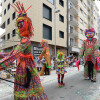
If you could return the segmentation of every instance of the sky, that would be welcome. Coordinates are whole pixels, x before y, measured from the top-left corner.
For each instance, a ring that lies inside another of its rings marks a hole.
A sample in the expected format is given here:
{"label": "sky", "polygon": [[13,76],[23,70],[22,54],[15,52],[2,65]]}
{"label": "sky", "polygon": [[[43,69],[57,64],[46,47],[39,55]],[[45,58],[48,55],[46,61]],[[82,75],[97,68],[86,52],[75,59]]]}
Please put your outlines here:
{"label": "sky", "polygon": [[[95,2],[99,10],[99,16],[100,14],[100,0],[95,0]],[[0,28],[0,35],[1,35],[6,31]],[[2,9],[0,5],[0,14],[2,11]],[[1,16],[0,18],[0,25],[1,23]],[[1,0],[0,1],[1,3]]]}
{"label": "sky", "polygon": [[97,6],[97,7],[99,10],[99,16],[100,14],[100,0],[95,0],[95,2]]}

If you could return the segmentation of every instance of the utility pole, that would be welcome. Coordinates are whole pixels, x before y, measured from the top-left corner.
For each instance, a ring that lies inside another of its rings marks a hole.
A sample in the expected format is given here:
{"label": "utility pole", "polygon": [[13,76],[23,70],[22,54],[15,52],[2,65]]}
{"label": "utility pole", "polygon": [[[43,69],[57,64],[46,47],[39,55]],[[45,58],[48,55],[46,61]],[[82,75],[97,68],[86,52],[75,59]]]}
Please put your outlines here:
{"label": "utility pole", "polygon": [[55,55],[56,57],[56,13],[60,12],[60,10],[57,10],[56,7],[56,0],[54,0],[54,37],[55,49],[54,47],[55,53],[54,52]]}
{"label": "utility pole", "polygon": [[69,48],[69,0],[67,0],[67,55],[69,56],[70,53]]}

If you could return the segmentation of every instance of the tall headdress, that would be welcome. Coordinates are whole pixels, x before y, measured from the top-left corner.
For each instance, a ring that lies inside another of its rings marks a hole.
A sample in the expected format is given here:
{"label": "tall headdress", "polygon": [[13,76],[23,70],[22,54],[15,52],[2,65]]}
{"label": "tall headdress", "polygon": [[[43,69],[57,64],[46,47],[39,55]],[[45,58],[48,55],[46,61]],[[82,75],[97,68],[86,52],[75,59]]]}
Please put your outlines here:
{"label": "tall headdress", "polygon": [[86,29],[85,31],[85,35],[87,38],[92,37],[96,36],[95,35],[95,31],[94,28],[89,28],[91,29]]}
{"label": "tall headdress", "polygon": [[48,46],[48,42],[44,40],[43,40],[39,43],[42,44],[45,46]]}
{"label": "tall headdress", "polygon": [[21,17],[22,17],[26,18],[29,22],[29,26],[28,29],[30,34],[30,38],[33,34],[33,32],[34,28],[33,28],[31,19],[27,16],[27,12],[29,9],[30,7],[31,9],[32,5],[28,8],[27,7],[26,11],[23,5],[23,2],[22,5],[19,1],[14,4],[15,5],[10,4],[15,10],[18,14],[18,18],[17,19]]}
{"label": "tall headdress", "polygon": [[57,54],[57,58],[58,60],[60,55],[62,58],[61,59],[65,58],[64,57],[64,56],[63,52],[59,52],[58,50]]}

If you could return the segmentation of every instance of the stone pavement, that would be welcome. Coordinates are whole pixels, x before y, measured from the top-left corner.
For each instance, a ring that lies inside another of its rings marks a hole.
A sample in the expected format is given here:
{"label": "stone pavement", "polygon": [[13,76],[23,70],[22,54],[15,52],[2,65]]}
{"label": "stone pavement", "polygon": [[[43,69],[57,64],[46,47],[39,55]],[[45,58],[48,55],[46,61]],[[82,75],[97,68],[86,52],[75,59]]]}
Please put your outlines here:
{"label": "stone pavement", "polygon": [[[13,97],[14,85],[11,83],[3,81],[1,81],[0,86],[0,100],[14,100]],[[54,71],[51,71],[51,75],[47,76],[49,75],[44,76],[40,76],[40,78],[43,86],[44,88],[46,84],[47,85],[57,81],[57,79],[56,70],[52,70]],[[65,68],[67,69],[67,73],[65,74],[65,78],[76,74],[80,72],[78,71],[77,67],[67,67],[69,68]],[[83,71],[83,66],[80,66],[80,71]],[[15,79],[11,78],[13,79],[9,79],[13,81]]]}

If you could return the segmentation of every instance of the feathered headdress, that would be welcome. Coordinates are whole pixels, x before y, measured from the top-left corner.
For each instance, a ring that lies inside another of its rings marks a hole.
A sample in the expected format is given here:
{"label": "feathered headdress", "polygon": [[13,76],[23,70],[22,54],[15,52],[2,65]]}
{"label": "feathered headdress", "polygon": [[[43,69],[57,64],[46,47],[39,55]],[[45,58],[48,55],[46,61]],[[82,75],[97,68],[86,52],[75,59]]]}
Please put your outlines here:
{"label": "feathered headdress", "polygon": [[43,40],[39,43],[42,44],[45,46],[48,46],[48,42],[44,40]]}
{"label": "feathered headdress", "polygon": [[[87,38],[90,34],[91,35],[92,32],[92,37],[95,36],[95,32],[94,28],[89,28],[91,29],[86,29],[85,31],[85,35]],[[87,36],[87,34],[88,34],[88,35]]]}
{"label": "feathered headdress", "polygon": [[21,17],[26,17],[29,21],[29,27],[30,37],[35,34],[33,34],[34,29],[32,25],[32,22],[30,18],[28,16],[27,18],[27,13],[26,13],[32,6],[32,5],[28,8],[25,10],[23,4],[22,2],[22,5],[19,1],[15,3],[14,6],[11,4],[10,4],[15,10],[19,15],[18,14],[18,18]]}
{"label": "feathered headdress", "polygon": [[[18,3],[17,1],[15,5],[14,3],[15,7],[11,4],[10,4],[15,10],[17,12],[23,14],[21,13],[26,13],[29,9],[30,7],[31,9],[32,5],[26,10],[24,8],[23,3],[21,4],[18,0]],[[16,10],[16,8],[17,8],[17,9]]]}
{"label": "feathered headdress", "polygon": [[61,56],[63,60],[64,56],[63,52],[59,52],[58,50],[57,54],[57,58],[58,60],[60,55]]}

